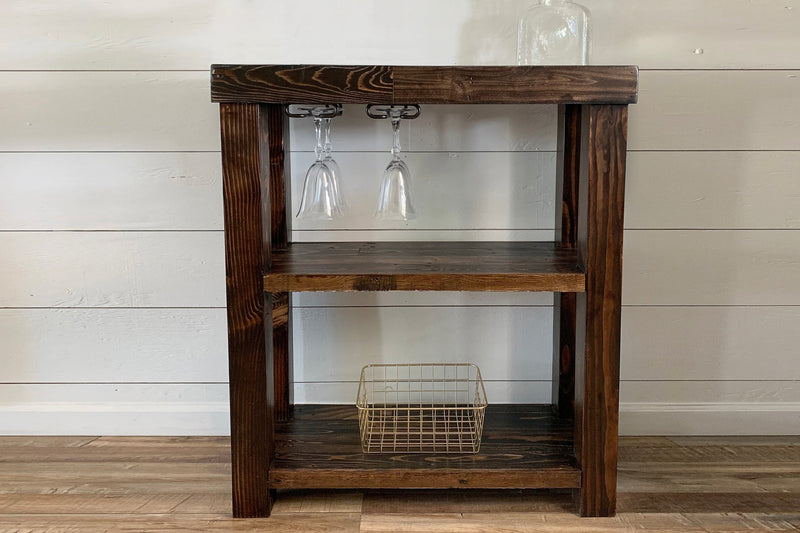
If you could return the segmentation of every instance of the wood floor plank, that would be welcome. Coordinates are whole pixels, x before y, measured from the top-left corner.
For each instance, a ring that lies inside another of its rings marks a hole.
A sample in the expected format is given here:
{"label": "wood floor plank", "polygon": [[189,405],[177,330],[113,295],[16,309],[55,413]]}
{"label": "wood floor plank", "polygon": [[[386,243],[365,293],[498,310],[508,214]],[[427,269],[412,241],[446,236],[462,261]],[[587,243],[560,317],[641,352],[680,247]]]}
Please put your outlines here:
{"label": "wood floor plank", "polygon": [[230,491],[223,491],[225,492],[201,494],[192,494],[185,500],[172,509],[171,513],[176,514],[215,514],[230,515],[232,511],[232,503]]}
{"label": "wood floor plank", "polygon": [[359,529],[360,515],[356,513],[291,513],[282,515],[276,514],[266,519],[233,519],[229,516],[216,514],[206,515],[93,515],[63,515],[59,514],[37,515],[22,514],[14,515],[0,515],[0,533],[53,533],[138,532],[230,532],[235,531],[289,533],[357,533]]}
{"label": "wood floor plank", "polygon": [[527,533],[552,531],[582,533],[591,532],[646,531],[657,531],[661,533],[705,531],[702,525],[694,523],[681,514],[630,515],[622,514],[612,518],[581,519],[573,515],[558,514],[506,513],[443,513],[439,514],[378,514],[362,515],[361,533],[447,533],[456,531],[460,533],[487,533],[491,532],[514,533]]}
{"label": "wood floor plank", "polygon": [[358,491],[280,491],[273,507],[273,513],[329,513],[333,512],[342,513],[357,513],[362,511],[363,494]]}
{"label": "wood floor plank", "polygon": [[40,447],[18,446],[4,446],[0,455],[0,463],[50,462],[93,463],[131,463],[135,462],[148,463],[228,463],[230,459],[230,451],[229,447],[188,446],[184,447],[178,444],[146,447],[132,446],[98,447],[87,445],[79,447]]}
{"label": "wood floor plank", "polygon": [[[407,532],[526,533],[536,531],[611,533],[626,531],[691,532],[800,531],[800,450],[794,438],[695,437],[689,438],[636,437],[621,439],[618,514],[615,518],[581,519],[575,514],[570,491],[507,490],[345,491],[278,491],[273,514],[269,519],[233,520],[231,516],[229,441],[224,438],[114,437],[0,437],[0,533],[63,532],[199,531],[352,532]],[[333,408],[314,412],[318,423],[342,418]]]}
{"label": "wood floor plank", "polygon": [[82,436],[2,436],[0,439],[0,446],[3,450],[4,456],[6,453],[5,448],[18,448],[22,447],[29,448],[73,448],[86,445],[99,438],[90,436],[86,437]]}
{"label": "wood floor plank", "polygon": [[174,508],[189,498],[190,494],[34,494],[4,494],[0,500],[0,514],[19,514],[23,513],[36,514],[113,514],[126,513],[149,514],[163,514],[172,512]]}
{"label": "wood floor plank", "polygon": [[546,513],[559,512],[570,513],[574,511],[571,491],[512,490],[423,491],[372,491],[364,495],[362,514],[375,514],[398,513],[404,514],[423,513],[448,513],[515,512]]}
{"label": "wood floor plank", "polygon": [[677,437],[666,437],[665,439],[679,446],[688,446],[692,447],[707,446],[766,446],[770,447],[777,446],[800,446],[800,435],[788,435],[784,436],[699,436]]}
{"label": "wood floor plank", "polygon": [[230,490],[230,463],[88,463],[84,462],[18,463],[0,463],[0,493],[28,493],[129,494],[133,493],[146,494],[185,493],[189,487],[195,493],[218,493]]}
{"label": "wood floor plank", "polygon": [[655,448],[641,446],[637,447],[627,447],[620,450],[620,460],[630,463],[644,462],[649,464],[664,463],[708,464],[713,463],[741,464],[758,462],[769,463],[774,462],[783,463],[787,462],[800,463],[800,446],[787,446],[783,445],[769,446],[727,446],[708,445],[704,446],[659,447]]}

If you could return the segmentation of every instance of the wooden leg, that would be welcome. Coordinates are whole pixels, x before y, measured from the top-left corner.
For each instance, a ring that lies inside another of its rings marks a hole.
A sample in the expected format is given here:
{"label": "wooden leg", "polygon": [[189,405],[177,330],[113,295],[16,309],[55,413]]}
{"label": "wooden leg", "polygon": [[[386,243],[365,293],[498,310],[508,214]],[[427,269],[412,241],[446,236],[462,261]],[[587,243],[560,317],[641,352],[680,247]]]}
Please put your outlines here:
{"label": "wooden leg", "polygon": [[[272,250],[283,250],[288,247],[291,221],[287,208],[291,206],[290,193],[291,177],[289,159],[289,122],[281,105],[264,105],[261,110],[266,119],[267,144],[269,151],[269,198],[270,238]],[[275,419],[284,421],[289,418],[292,408],[292,356],[291,297],[290,293],[274,293],[273,298],[273,337],[275,392]]]}
{"label": "wooden leg", "polygon": [[285,421],[290,418],[293,406],[292,393],[293,382],[292,375],[292,342],[291,319],[291,293],[274,293],[273,298],[273,313],[272,317],[273,331],[274,367],[275,383],[275,420]]}
{"label": "wooden leg", "polygon": [[272,332],[272,301],[263,291],[263,274],[270,261],[269,218],[262,216],[264,205],[269,206],[269,191],[264,185],[269,152],[265,142],[264,115],[257,104],[220,104],[222,150],[226,261],[232,465],[233,513],[234,517],[264,517],[270,514],[272,502],[269,490],[269,470],[274,450]]}
{"label": "wooden leg", "polygon": [[[558,141],[556,199],[556,233],[562,248],[575,249],[577,242],[578,176],[580,149],[581,105],[560,105],[558,119]],[[576,302],[574,293],[556,293],[554,300],[554,353],[552,403],[561,418],[572,418],[574,410],[575,376],[575,338]]]}
{"label": "wooden leg", "polygon": [[576,375],[576,429],[576,446],[582,474],[580,510],[582,516],[611,516],[615,513],[618,445],[619,365],[622,273],[623,206],[626,159],[627,105],[586,105],[582,111],[581,159],[580,164],[578,246],[579,258],[586,272],[586,292],[577,296]]}

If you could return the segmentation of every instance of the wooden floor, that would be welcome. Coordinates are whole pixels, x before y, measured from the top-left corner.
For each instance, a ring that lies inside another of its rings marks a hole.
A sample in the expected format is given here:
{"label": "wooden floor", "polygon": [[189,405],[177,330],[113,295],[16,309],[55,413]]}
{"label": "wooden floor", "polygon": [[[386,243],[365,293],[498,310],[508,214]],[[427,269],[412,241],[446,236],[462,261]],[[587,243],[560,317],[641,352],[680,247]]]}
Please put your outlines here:
{"label": "wooden floor", "polygon": [[570,494],[534,491],[416,492],[280,492],[271,519],[231,520],[229,446],[226,438],[24,437],[0,437],[0,532],[189,531],[362,532],[525,532],[700,531],[707,532],[800,531],[800,437],[768,438],[621,438],[618,516],[606,519],[579,519],[572,511]]}

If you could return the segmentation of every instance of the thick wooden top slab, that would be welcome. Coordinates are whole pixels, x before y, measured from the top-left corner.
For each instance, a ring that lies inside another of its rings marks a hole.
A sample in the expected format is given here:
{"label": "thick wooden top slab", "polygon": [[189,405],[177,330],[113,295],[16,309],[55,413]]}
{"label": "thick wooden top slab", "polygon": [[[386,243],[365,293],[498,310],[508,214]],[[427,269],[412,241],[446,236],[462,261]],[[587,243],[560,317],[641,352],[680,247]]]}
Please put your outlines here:
{"label": "thick wooden top slab", "polygon": [[355,103],[476,104],[526,103],[531,104],[628,104],[637,102],[638,84],[638,67],[632,66],[330,66],[320,65],[212,65],[211,70],[211,99],[215,102],[304,103]]}

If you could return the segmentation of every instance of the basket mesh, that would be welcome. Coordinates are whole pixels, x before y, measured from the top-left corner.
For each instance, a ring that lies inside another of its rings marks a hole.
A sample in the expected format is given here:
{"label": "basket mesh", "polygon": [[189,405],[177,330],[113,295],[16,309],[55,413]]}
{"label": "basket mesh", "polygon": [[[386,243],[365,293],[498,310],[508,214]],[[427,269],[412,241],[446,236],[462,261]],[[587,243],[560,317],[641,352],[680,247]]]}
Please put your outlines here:
{"label": "basket mesh", "polygon": [[479,451],[486,404],[486,396],[479,368],[469,363],[418,364],[368,365],[362,369],[357,401],[362,449],[366,453],[398,452],[413,453],[475,453]]}

